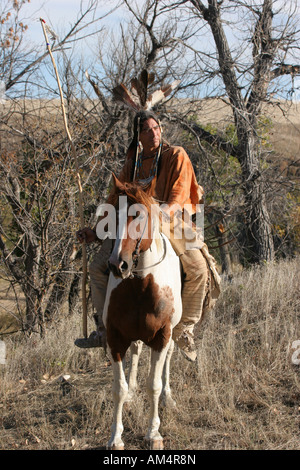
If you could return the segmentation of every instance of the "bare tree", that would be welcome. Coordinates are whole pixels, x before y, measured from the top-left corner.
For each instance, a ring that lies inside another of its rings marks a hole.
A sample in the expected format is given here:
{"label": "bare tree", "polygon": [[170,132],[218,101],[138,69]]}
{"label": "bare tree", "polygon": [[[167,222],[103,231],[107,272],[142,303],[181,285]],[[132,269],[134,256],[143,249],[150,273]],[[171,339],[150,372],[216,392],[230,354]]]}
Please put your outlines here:
{"label": "bare tree", "polygon": [[[262,156],[262,148],[259,129],[259,121],[264,103],[268,101],[271,89],[274,93],[273,82],[280,76],[288,74],[292,77],[300,72],[299,62],[288,66],[285,61],[291,51],[296,56],[299,33],[291,11],[284,24],[275,22],[275,2],[268,0],[248,2],[235,1],[229,2],[219,2],[215,0],[208,0],[206,4],[199,0],[165,2],[164,10],[169,11],[174,8],[192,9],[198,20],[209,27],[216,49],[211,53],[203,52],[203,56],[208,62],[210,69],[210,76],[221,77],[224,86],[225,98],[228,98],[235,124],[237,142],[230,147],[226,142],[226,138],[221,136],[212,136],[200,127],[194,127],[201,139],[216,143],[238,158],[242,171],[242,181],[244,196],[244,219],[248,256],[252,261],[269,260],[274,257],[274,249],[270,218],[266,200],[266,194],[268,190],[268,182],[261,168]],[[235,15],[236,22],[244,15],[244,28],[248,27],[250,35],[246,37],[246,30],[238,32],[244,39],[237,48],[229,43],[228,36],[230,31],[227,27],[227,34],[224,26],[228,25],[236,31],[237,25],[232,23]],[[196,56],[201,58],[202,51],[198,48]],[[252,45],[252,55],[249,54],[249,45]],[[212,67],[214,61],[217,67]]]}
{"label": "bare tree", "polygon": [[[0,109],[0,171],[2,183],[0,196],[3,209],[0,220],[0,250],[6,277],[13,287],[18,284],[25,298],[25,316],[22,311],[19,319],[24,330],[30,332],[38,330],[43,334],[46,320],[52,320],[72,291],[78,280],[80,269],[77,265],[76,258],[80,251],[75,242],[75,231],[79,224],[76,208],[77,190],[67,137],[64,131],[61,112],[55,101],[39,100],[7,100]],[[85,104],[76,107],[75,102],[78,98],[76,85],[80,78],[79,71],[70,65],[66,55],[62,54],[64,83],[70,120],[80,159],[81,171],[86,178],[84,183],[91,193],[102,194],[94,187],[95,181],[93,177],[102,165],[101,157],[107,153],[107,147],[101,141],[91,114],[91,107],[86,108]],[[13,24],[25,31],[25,26],[20,26],[19,13],[23,2],[8,2],[2,24],[2,30],[8,31],[0,46],[3,59],[0,71],[0,76],[4,82],[6,90],[12,90],[14,86],[23,82],[24,88],[22,93],[25,97],[29,72],[36,71],[47,54],[37,54],[37,58],[33,59],[31,54],[26,56],[27,64],[21,53],[21,40],[16,34]],[[53,49],[61,51],[62,45],[71,44],[76,38],[78,31],[84,35],[81,23],[88,13],[94,13],[97,2],[93,0],[88,5],[86,10],[80,12],[76,23],[55,47],[54,42],[58,39],[52,33]],[[39,82],[39,76],[36,72],[35,85],[43,87],[43,83]],[[91,212],[87,204],[86,210],[87,224]],[[89,25],[99,19],[94,15]]]}

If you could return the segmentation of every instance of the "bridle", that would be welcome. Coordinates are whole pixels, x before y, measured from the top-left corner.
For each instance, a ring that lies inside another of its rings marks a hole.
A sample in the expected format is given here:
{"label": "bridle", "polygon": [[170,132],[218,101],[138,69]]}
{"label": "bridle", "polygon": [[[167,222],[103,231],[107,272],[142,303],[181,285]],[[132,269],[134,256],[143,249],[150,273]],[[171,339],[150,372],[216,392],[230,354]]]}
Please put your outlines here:
{"label": "bridle", "polygon": [[135,269],[137,265],[138,264],[138,260],[140,253],[140,246],[142,242],[145,232],[148,222],[149,217],[149,213],[147,213],[147,216],[141,236],[137,241],[135,248],[132,254],[133,266]]}
{"label": "bridle", "polygon": [[149,213],[147,213],[147,217],[146,220],[141,236],[137,241],[136,246],[132,254],[133,265],[130,276],[131,278],[136,277],[140,277],[136,274],[146,269],[149,269],[158,265],[165,259],[167,250],[167,246],[164,237],[162,237],[163,245],[164,251],[163,249],[163,254],[159,261],[156,262],[149,266],[138,269],[137,270],[137,266],[140,254],[140,246],[142,242],[144,236],[148,221],[149,217]]}

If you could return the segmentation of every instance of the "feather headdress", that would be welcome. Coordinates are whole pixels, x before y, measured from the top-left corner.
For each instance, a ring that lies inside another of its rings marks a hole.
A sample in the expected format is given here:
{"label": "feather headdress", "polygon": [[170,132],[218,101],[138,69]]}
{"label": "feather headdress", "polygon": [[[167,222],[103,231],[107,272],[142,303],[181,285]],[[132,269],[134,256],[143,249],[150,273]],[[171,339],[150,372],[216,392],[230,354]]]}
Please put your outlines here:
{"label": "feather headdress", "polygon": [[131,82],[131,91],[122,83],[116,86],[112,91],[114,100],[125,105],[136,112],[143,110],[147,111],[153,108],[158,103],[163,101],[166,97],[170,95],[173,90],[176,89],[180,82],[179,79],[155,91],[150,95],[148,97],[148,88],[153,82],[155,77],[153,73],[149,73],[147,70],[143,70],[139,76],[132,79]]}
{"label": "feather headdress", "polygon": [[[165,99],[179,85],[180,81],[178,80],[155,91],[150,95],[148,97],[148,88],[154,81],[155,75],[144,69],[139,76],[132,79],[130,83],[131,87],[131,91],[122,83],[116,86],[112,91],[114,100],[123,104],[136,113],[137,113],[136,130],[135,128],[136,140],[136,144],[135,159],[133,175],[133,181],[137,178],[139,173],[138,169],[141,164],[141,155],[139,155],[139,135],[140,121],[139,112],[144,111],[149,111],[157,104]],[[161,155],[162,143],[161,143],[155,159],[155,164],[153,170],[153,174],[150,178],[157,176],[158,163]]]}

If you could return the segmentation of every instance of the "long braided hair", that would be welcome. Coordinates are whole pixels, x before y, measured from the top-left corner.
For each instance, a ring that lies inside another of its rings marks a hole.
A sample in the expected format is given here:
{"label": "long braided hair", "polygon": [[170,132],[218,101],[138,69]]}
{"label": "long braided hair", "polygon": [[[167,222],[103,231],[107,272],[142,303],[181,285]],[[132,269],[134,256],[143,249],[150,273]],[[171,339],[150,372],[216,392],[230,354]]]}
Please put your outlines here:
{"label": "long braided hair", "polygon": [[[159,89],[155,90],[152,94],[148,95],[148,88],[154,81],[155,76],[145,69],[141,71],[140,76],[132,78],[130,82],[131,90],[123,83],[120,84],[113,88],[112,92],[114,101],[124,104],[130,109],[135,112],[134,125],[134,133],[132,141],[128,149],[128,154],[134,154],[135,160],[133,167],[133,171],[132,180],[134,180],[137,168],[139,152],[139,136],[145,121],[151,118],[155,120],[160,127],[160,122],[157,116],[151,111],[153,107],[164,100],[168,96],[178,87],[180,80],[176,80],[170,84],[164,86]],[[160,157],[159,153],[156,164],[156,177]]]}
{"label": "long braided hair", "polygon": [[[139,137],[141,131],[146,120],[152,119],[161,127],[160,121],[156,114],[152,111],[140,111],[134,116],[133,129],[133,138],[129,146],[128,151],[129,155],[133,155],[134,160],[133,162],[132,169],[131,180],[134,181],[138,169],[139,157],[140,146]],[[156,168],[156,172],[155,176],[156,176],[159,168],[161,148],[160,147],[157,157]],[[163,139],[160,144],[163,145]]]}

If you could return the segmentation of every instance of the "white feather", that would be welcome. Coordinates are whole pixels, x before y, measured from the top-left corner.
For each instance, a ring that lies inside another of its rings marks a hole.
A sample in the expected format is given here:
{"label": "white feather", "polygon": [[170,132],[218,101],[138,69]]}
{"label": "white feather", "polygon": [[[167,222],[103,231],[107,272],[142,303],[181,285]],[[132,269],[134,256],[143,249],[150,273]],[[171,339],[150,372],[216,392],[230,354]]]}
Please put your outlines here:
{"label": "white feather", "polygon": [[162,101],[179,85],[180,81],[181,80],[177,80],[172,83],[173,84],[167,85],[167,86],[155,91],[147,100],[146,102],[145,109],[148,110],[155,106],[158,103]]}

